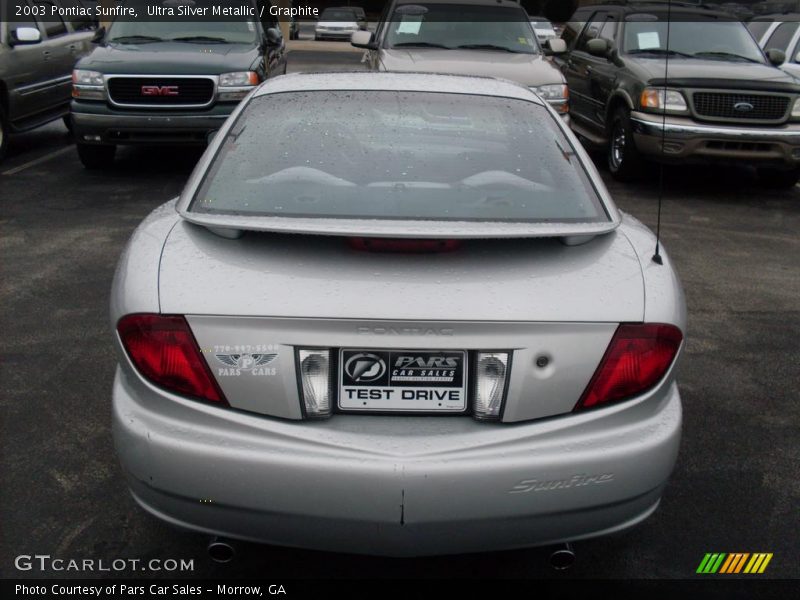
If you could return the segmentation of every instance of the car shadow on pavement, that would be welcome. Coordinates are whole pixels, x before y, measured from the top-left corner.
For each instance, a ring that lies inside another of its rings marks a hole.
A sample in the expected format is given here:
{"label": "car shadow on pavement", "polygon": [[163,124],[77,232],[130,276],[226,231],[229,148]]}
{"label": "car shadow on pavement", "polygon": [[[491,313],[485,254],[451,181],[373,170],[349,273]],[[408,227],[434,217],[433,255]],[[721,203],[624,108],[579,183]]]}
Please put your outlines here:
{"label": "car shadow on pavement", "polygon": [[188,176],[205,150],[205,146],[168,146],[146,147],[132,146],[130,147],[118,147],[115,161],[109,168],[96,172],[104,177],[129,177],[134,174],[138,177],[146,177],[150,175],[183,175]]}

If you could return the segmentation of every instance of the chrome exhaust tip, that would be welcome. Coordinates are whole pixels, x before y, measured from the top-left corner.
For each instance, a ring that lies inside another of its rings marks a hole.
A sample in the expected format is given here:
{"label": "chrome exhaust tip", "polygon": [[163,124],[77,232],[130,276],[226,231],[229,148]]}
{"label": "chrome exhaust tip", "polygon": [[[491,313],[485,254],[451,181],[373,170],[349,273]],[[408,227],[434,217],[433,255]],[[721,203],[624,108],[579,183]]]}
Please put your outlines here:
{"label": "chrome exhaust tip", "polygon": [[573,566],[575,559],[575,553],[571,544],[569,543],[564,543],[558,547],[550,554],[549,561],[551,567],[556,570],[566,570]]}
{"label": "chrome exhaust tip", "polygon": [[222,538],[214,537],[209,543],[207,547],[207,551],[210,558],[215,562],[224,564],[230,562],[235,558],[236,550],[232,543]]}

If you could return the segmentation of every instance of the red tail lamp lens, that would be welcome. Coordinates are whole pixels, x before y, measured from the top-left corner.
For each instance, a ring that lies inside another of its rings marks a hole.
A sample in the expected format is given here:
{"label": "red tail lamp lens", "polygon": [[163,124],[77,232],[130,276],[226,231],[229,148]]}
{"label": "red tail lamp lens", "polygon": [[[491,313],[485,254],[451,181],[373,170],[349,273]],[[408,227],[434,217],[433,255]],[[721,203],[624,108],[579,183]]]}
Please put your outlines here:
{"label": "red tail lamp lens", "polygon": [[217,403],[227,404],[225,397],[214,380],[184,316],[147,314],[133,314],[122,318],[118,323],[117,328],[124,347],[132,361],[141,374],[154,383],[171,391]]}
{"label": "red tail lamp lens", "polygon": [[582,397],[576,406],[576,410],[607,404],[637,395],[653,387],[664,375],[674,360],[683,338],[681,331],[676,326],[661,324],[621,324],[616,331],[600,364]]}

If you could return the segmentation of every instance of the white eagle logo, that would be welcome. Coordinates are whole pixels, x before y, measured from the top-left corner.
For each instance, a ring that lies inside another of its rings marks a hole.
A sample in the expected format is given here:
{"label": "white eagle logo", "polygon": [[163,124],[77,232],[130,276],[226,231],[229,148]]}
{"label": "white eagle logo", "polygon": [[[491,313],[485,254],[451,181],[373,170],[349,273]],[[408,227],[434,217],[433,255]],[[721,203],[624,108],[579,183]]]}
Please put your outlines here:
{"label": "white eagle logo", "polygon": [[244,353],[242,354],[215,354],[216,358],[223,364],[246,371],[250,370],[256,367],[263,366],[273,361],[277,355],[276,353],[259,354],[250,354]]}

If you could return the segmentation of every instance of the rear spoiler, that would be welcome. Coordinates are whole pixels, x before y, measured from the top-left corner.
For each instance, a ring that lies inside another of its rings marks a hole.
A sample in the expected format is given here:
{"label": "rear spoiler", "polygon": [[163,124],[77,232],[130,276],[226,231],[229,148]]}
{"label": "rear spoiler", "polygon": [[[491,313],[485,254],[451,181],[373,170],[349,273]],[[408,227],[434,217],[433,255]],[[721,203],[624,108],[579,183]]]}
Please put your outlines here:
{"label": "rear spoiler", "polygon": [[616,209],[607,222],[563,222],[541,223],[478,221],[454,221],[293,217],[210,214],[179,210],[177,210],[184,220],[205,227],[219,236],[232,239],[239,238],[247,231],[373,238],[418,239],[496,239],[519,238],[558,238],[567,245],[575,245],[587,242],[595,236],[610,233],[620,225],[620,216]]}

